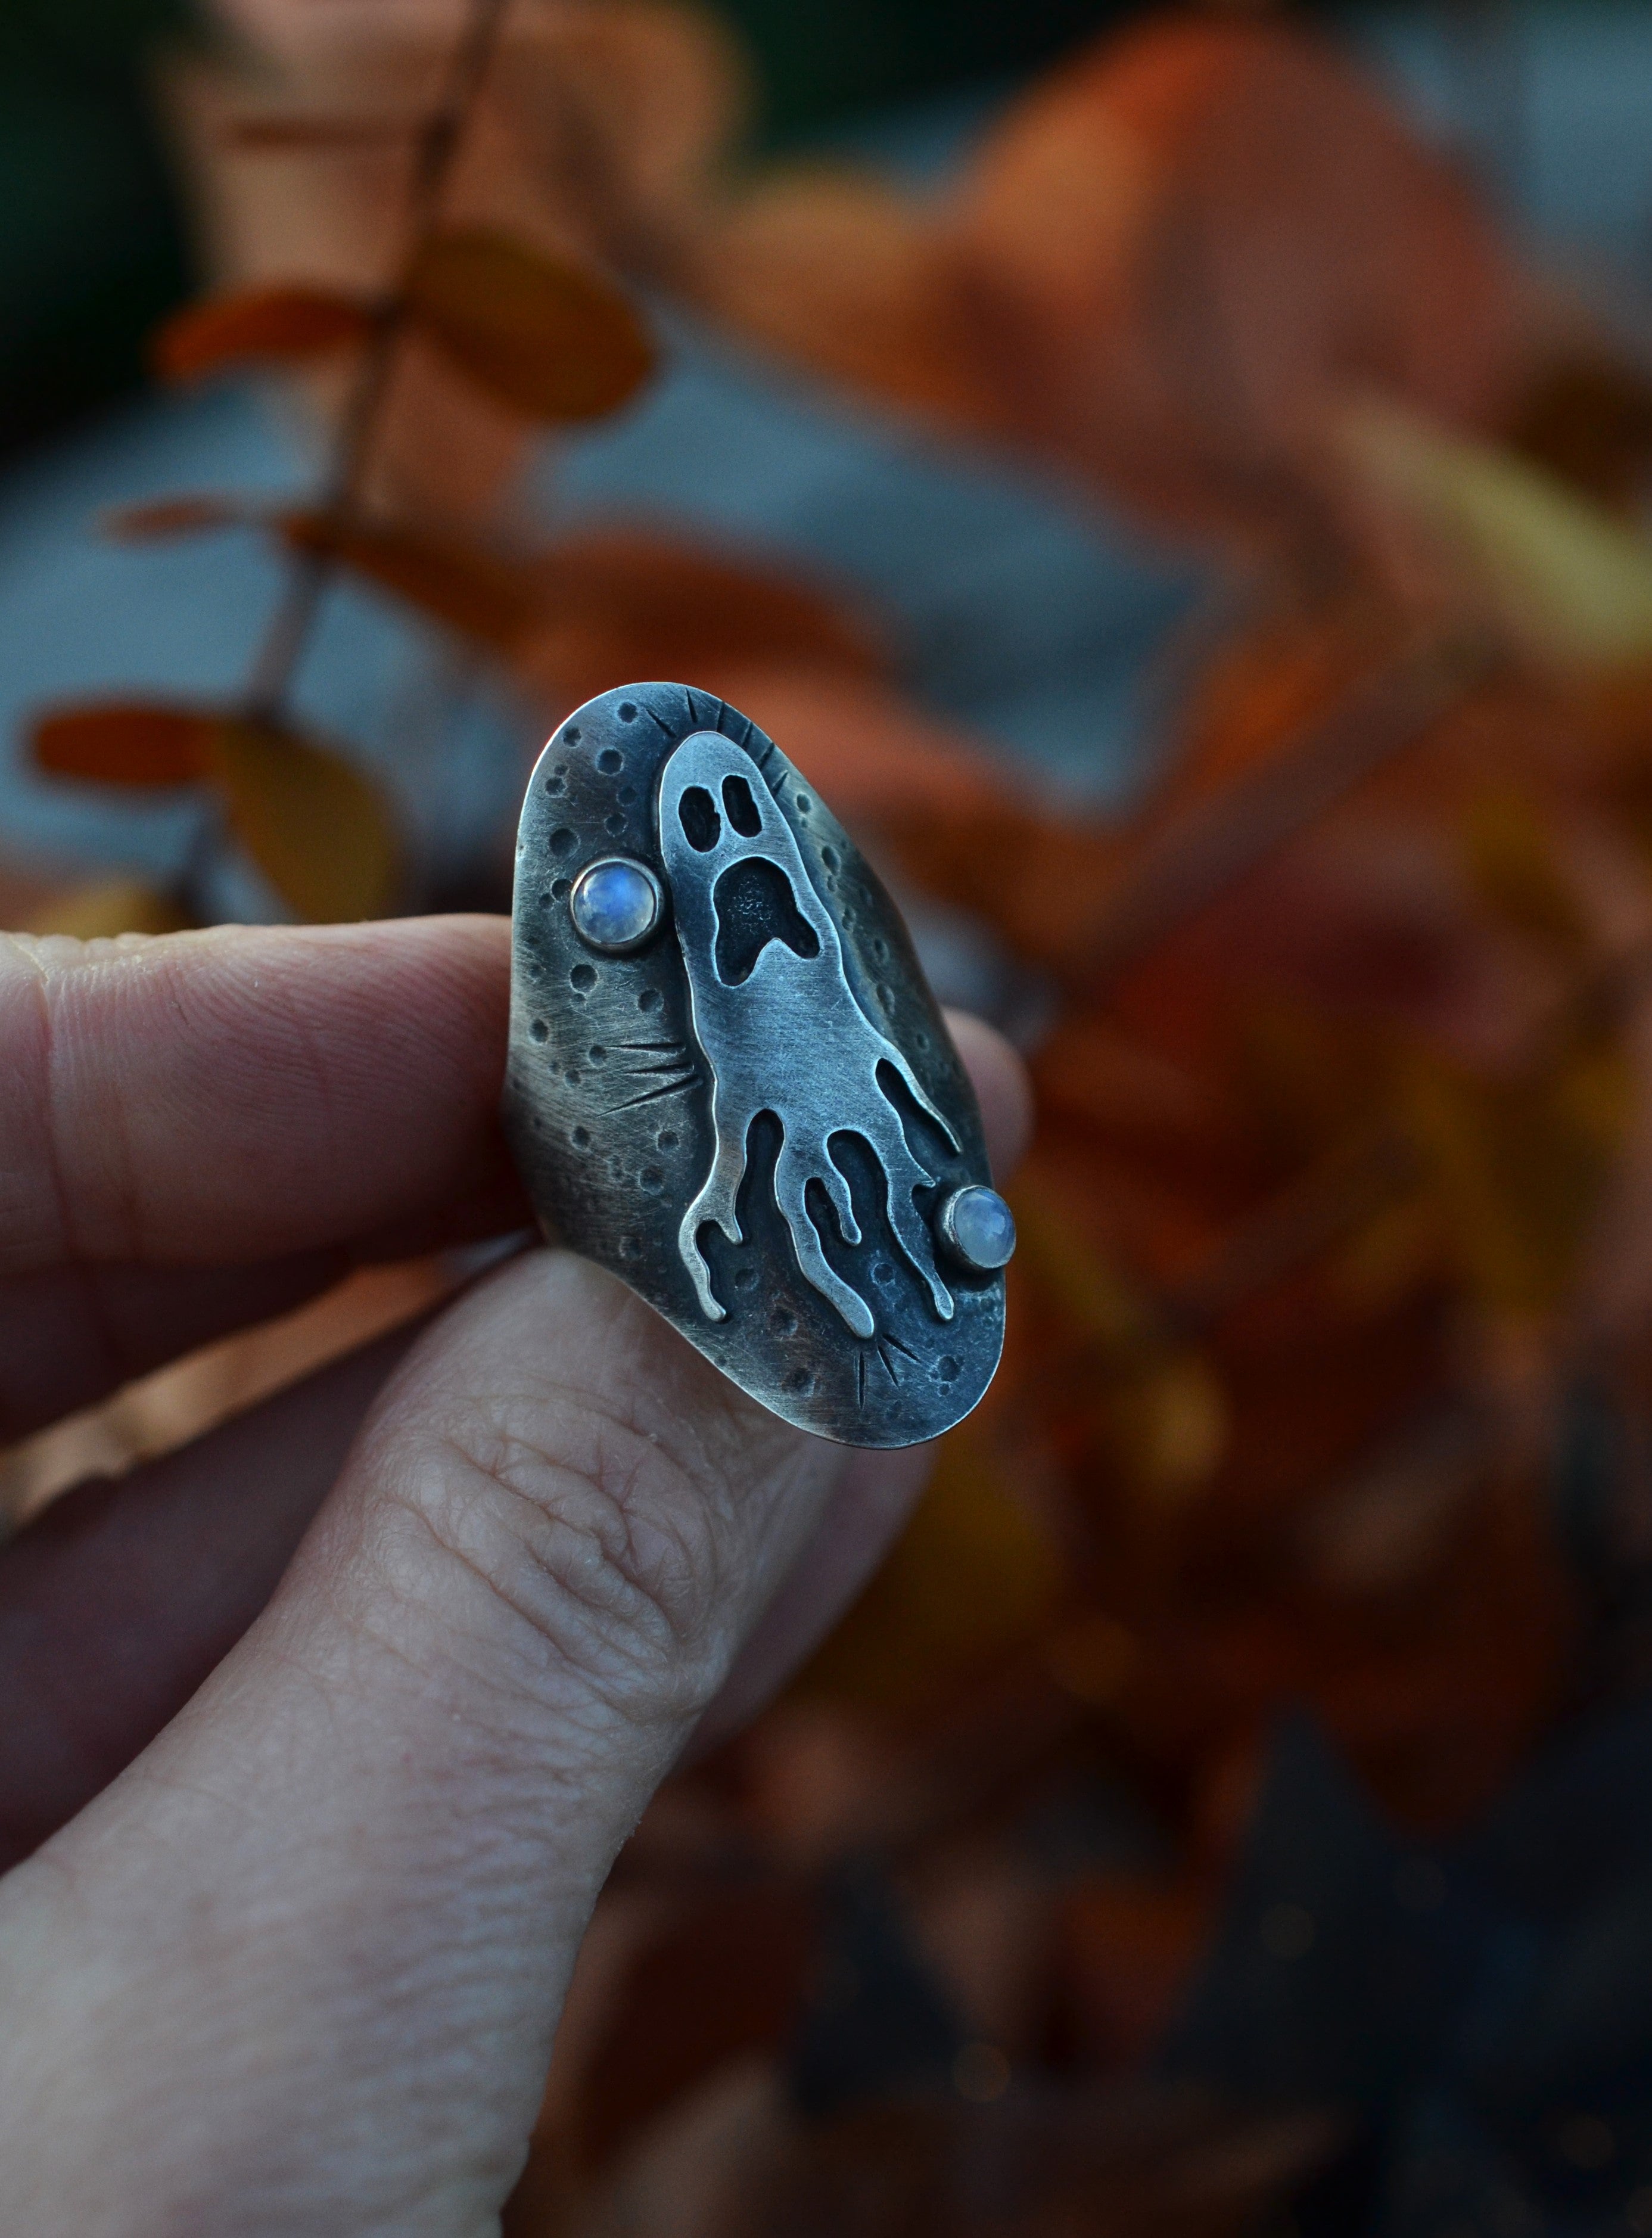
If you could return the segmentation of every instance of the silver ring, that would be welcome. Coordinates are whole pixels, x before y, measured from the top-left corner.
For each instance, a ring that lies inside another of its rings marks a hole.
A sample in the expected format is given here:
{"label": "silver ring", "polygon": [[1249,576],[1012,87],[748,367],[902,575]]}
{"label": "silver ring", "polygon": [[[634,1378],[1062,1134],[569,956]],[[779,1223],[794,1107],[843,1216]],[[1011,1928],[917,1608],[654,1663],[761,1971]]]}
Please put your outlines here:
{"label": "silver ring", "polygon": [[638,685],[609,692],[575,712],[549,742],[531,778],[521,819],[514,910],[512,1025],[505,1116],[516,1157],[546,1229],[621,1277],[749,1394],[799,1427],[849,1444],[895,1447],[935,1436],[968,1413],[988,1387],[1002,1347],[1005,1264],[1014,1247],[1014,1218],[991,1185],[976,1101],[894,903],[815,789],[763,733],[722,700],[677,685]]}

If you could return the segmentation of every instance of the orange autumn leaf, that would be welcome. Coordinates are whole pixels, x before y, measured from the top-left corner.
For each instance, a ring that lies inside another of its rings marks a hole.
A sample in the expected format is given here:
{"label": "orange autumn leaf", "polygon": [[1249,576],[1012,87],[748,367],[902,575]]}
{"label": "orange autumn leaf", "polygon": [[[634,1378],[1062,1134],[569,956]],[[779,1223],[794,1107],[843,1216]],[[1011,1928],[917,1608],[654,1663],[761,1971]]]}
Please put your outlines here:
{"label": "orange autumn leaf", "polygon": [[484,546],[400,524],[341,517],[317,511],[293,511],[280,517],[280,532],[291,548],[334,559],[457,632],[502,652],[514,647],[536,611],[536,581],[530,566],[489,552]]}
{"label": "orange autumn leaf", "polygon": [[732,204],[701,242],[691,285],[703,308],[753,340],[862,392],[963,427],[976,427],[992,419],[959,317],[944,236],[929,211],[890,187],[844,170],[816,169],[776,175]]}
{"label": "orange autumn leaf", "polygon": [[256,513],[241,500],[209,494],[182,496],[112,509],[102,516],[101,526],[105,535],[118,542],[140,543],[164,540],[247,525],[257,519]]}
{"label": "orange autumn leaf", "polygon": [[300,284],[253,288],[210,299],[177,313],[160,331],[152,348],[156,371],[166,380],[181,382],[236,365],[304,362],[365,341],[372,330],[374,313],[359,299],[332,290]]}
{"label": "orange autumn leaf", "polygon": [[1299,523],[1321,491],[1320,428],[1327,409],[1347,394],[1373,387],[1460,427],[1494,419],[1521,367],[1524,312],[1510,263],[1457,171],[1424,145],[1330,49],[1281,25],[1186,15],[1107,40],[1030,89],[989,135],[959,201],[955,223],[958,287],[973,308],[975,343],[1010,427],[1061,454],[1155,520],[1252,540]]}
{"label": "orange autumn leaf", "polygon": [[37,718],[30,739],[36,765],[55,775],[137,787],[179,785],[201,778],[207,745],[217,718],[208,711],[139,702],[114,701],[57,710]]}
{"label": "orange autumn leaf", "polygon": [[519,672],[558,699],[574,702],[639,675],[689,675],[705,688],[721,691],[737,671],[754,663],[864,678],[882,672],[887,658],[872,629],[826,592],[773,568],[725,556],[642,528],[596,529],[560,540],[537,564],[539,619],[517,648]]}
{"label": "orange autumn leaf", "polygon": [[289,731],[244,720],[227,720],[214,725],[206,742],[205,767],[224,798],[231,830],[261,871],[300,917],[309,922],[351,921],[383,915],[393,904],[398,877],[398,850],[388,804],[377,785],[334,752]]}
{"label": "orange autumn leaf", "polygon": [[498,401],[534,420],[562,423],[603,416],[627,401],[655,369],[654,348],[625,297],[597,272],[552,259],[493,229],[478,227],[440,234],[420,252],[406,281],[409,314],[452,361]]}

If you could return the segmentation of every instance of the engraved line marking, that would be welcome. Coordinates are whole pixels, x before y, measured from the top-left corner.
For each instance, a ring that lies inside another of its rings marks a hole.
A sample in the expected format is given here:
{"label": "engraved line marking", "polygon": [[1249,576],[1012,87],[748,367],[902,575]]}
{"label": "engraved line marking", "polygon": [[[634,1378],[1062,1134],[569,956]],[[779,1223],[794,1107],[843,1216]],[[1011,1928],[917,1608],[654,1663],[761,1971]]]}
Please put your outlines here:
{"label": "engraved line marking", "polygon": [[621,1102],[615,1109],[621,1110],[631,1109],[670,1096],[684,1092],[697,1084],[697,1075],[692,1073],[684,1079],[667,1082]]}
{"label": "engraved line marking", "polygon": [[882,1336],[876,1341],[880,1361],[893,1384],[900,1387],[901,1377],[895,1361],[897,1357],[915,1362],[917,1355],[897,1339],[891,1336]]}
{"label": "engraved line marking", "polygon": [[856,1348],[857,1407],[863,1411],[865,1403],[866,1355],[863,1349]]}

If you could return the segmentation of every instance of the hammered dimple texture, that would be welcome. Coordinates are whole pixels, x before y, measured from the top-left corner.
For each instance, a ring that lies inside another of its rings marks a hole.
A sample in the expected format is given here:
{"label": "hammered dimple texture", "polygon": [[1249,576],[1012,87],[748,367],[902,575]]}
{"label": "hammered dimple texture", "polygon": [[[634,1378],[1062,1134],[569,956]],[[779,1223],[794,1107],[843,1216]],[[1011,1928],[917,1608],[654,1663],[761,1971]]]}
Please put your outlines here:
{"label": "hammered dimple texture", "polygon": [[[511,1039],[505,1115],[515,1155],[547,1231],[619,1275],[750,1396],[802,1428],[852,1445],[896,1447],[936,1435],[969,1412],[990,1382],[1003,1341],[1003,1277],[947,1267],[944,1286],[911,1241],[912,1214],[927,1227],[952,1191],[990,1181],[976,1103],[895,906],[829,809],[764,733],[717,698],[676,685],[644,684],[606,693],[567,718],[539,758],[524,804],[517,861]],[[725,741],[796,840],[783,857],[809,881],[803,914],[830,918],[843,976],[869,1030],[889,1042],[917,1093],[882,1069],[906,1150],[901,1170],[931,1176],[890,1222],[888,1174],[823,1011],[813,1033],[783,1035],[754,970],[744,1016],[737,985],[722,1003],[724,1076],[740,1054],[744,1167],[728,1228],[711,1222],[684,1242],[684,1222],[717,1163],[714,1056],[698,1039],[683,939],[707,897],[685,891],[682,937],[657,824],[662,773],[678,746],[708,732]],[[634,954],[604,955],[579,938],[569,902],[582,870],[613,856],[645,864],[666,889],[661,926]],[[820,1255],[810,1281],[775,1188],[788,1162],[783,1113],[803,1067],[812,1067],[810,1109],[828,1111],[838,1213],[818,1182],[809,1184],[804,1256]],[[841,1117],[831,1097],[835,1071],[843,1075]]]}

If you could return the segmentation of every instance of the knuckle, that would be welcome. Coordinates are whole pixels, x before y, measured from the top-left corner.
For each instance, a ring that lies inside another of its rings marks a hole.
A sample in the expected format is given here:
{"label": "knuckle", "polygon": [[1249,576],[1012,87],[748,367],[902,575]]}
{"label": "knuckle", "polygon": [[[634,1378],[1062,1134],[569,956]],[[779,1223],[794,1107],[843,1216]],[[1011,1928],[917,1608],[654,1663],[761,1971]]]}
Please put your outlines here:
{"label": "knuckle", "polygon": [[708,1483],[643,1426],[616,1415],[593,1414],[587,1394],[559,1424],[547,1424],[542,1402],[516,1409],[507,1402],[472,1404],[445,1424],[439,1456],[400,1492],[447,1564],[457,1566],[482,1597],[492,1656],[506,1643],[536,1685],[571,1679],[614,1712],[643,1723],[690,1717],[711,1696],[719,1678],[717,1612],[725,1565],[718,1523],[726,1505],[726,1487]]}

